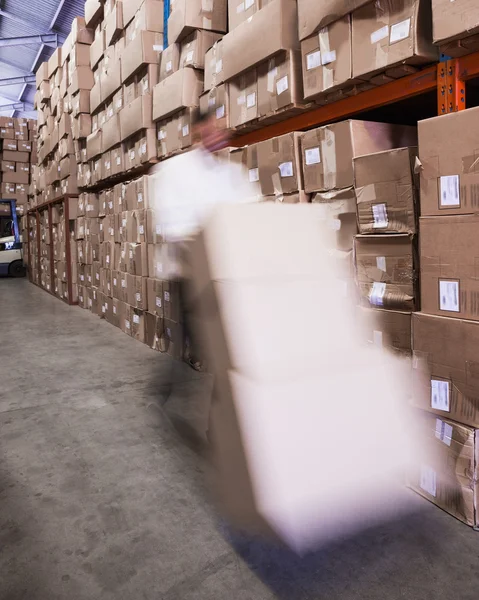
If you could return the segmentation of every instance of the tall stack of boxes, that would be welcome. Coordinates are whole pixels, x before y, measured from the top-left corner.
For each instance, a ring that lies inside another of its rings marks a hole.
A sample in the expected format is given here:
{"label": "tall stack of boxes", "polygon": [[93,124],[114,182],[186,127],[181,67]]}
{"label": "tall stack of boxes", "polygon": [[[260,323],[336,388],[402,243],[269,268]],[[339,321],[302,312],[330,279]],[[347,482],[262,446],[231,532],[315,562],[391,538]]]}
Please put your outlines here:
{"label": "tall stack of boxes", "polygon": [[479,456],[479,388],[477,353],[479,338],[479,291],[477,272],[479,252],[479,219],[477,215],[477,187],[479,180],[477,145],[479,108],[467,110],[419,122],[419,156],[421,167],[420,217],[421,311],[413,315],[413,384],[415,405],[431,414],[425,416],[422,438],[430,451],[421,468],[412,478],[412,486],[429,499],[470,525],[478,525],[477,503],[479,496],[477,464]]}
{"label": "tall stack of boxes", "polygon": [[36,154],[35,141],[37,127],[35,121],[21,118],[0,117],[0,183],[1,187],[0,198],[16,200],[17,212],[22,215],[26,210],[32,173],[32,166],[37,160]]}

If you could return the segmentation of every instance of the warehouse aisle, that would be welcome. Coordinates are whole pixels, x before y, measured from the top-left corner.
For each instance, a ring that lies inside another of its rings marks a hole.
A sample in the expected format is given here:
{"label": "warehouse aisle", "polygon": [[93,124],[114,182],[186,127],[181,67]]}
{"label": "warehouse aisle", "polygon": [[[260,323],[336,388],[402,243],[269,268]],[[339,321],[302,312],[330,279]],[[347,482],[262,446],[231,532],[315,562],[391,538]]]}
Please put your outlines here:
{"label": "warehouse aisle", "polygon": [[218,521],[204,497],[203,476],[206,467],[202,439],[210,380],[182,367],[180,393],[161,409],[161,382],[171,371],[171,361],[83,310],[68,307],[26,281],[1,279],[0,284],[0,360],[2,377],[0,400],[0,600],[32,599],[37,600],[161,600],[266,600],[277,598],[284,600],[371,600],[477,598],[479,535],[431,505],[417,500],[423,511],[408,519],[335,546],[300,561],[285,551],[235,537]]}

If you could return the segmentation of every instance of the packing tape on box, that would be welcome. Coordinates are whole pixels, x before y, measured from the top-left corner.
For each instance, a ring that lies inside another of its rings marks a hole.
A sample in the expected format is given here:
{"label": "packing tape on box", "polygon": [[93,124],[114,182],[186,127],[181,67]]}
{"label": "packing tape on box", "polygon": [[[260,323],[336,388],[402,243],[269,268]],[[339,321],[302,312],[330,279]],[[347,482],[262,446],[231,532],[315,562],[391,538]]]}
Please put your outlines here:
{"label": "packing tape on box", "polygon": [[[321,60],[323,65],[322,69],[323,81],[322,92],[334,86],[334,68],[330,66],[333,61],[335,61],[336,53],[331,51],[329,34],[329,30],[327,27],[319,31],[319,43]],[[328,64],[324,63],[328,60]]]}
{"label": "packing tape on box", "polygon": [[201,14],[202,18],[203,28],[208,30],[212,29],[212,18],[214,7],[214,0],[202,0],[201,7]]}
{"label": "packing tape on box", "polygon": [[268,64],[267,87],[267,91],[271,94],[273,94],[275,89],[275,83],[277,75],[278,70],[277,70],[275,58],[269,59]]}
{"label": "packing tape on box", "polygon": [[375,184],[370,184],[365,186],[356,188],[356,195],[358,204],[370,202],[374,202],[377,198],[376,193],[376,188]]}
{"label": "packing tape on box", "polygon": [[322,128],[323,138],[321,141],[321,152],[323,167],[323,171],[324,187],[327,188],[332,189],[336,188],[337,174],[336,147],[334,131],[328,127]]}

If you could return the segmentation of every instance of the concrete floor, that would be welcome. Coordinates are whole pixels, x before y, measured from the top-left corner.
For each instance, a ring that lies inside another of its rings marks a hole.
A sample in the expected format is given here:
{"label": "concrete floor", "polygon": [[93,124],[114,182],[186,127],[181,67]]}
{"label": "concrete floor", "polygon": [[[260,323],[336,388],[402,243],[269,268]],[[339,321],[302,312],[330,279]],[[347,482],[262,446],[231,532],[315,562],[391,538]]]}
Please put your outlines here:
{"label": "concrete floor", "polygon": [[278,547],[234,535],[216,516],[204,493],[203,478],[206,467],[204,435],[210,380],[178,364],[175,376],[179,382],[173,397],[164,406],[161,387],[172,373],[171,361],[81,309],[68,307],[24,280],[0,279],[0,600],[123,600],[323,600],[427,600],[476,599],[479,581],[479,535],[428,503],[418,498],[418,514],[327,548],[301,559]]}

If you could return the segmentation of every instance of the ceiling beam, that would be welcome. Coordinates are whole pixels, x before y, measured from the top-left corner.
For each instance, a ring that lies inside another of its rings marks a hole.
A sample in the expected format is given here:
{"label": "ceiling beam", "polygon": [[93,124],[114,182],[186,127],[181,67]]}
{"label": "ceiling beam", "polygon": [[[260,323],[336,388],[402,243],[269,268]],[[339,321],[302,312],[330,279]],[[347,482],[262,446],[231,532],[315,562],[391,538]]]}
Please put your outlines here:
{"label": "ceiling beam", "polygon": [[15,85],[23,84],[36,83],[36,76],[33,74],[29,74],[23,76],[7,78],[0,79],[0,87],[4,86]]}
{"label": "ceiling beam", "polygon": [[3,64],[20,73],[24,74],[28,74],[28,72],[24,69],[0,57],[0,64]]}
{"label": "ceiling beam", "polygon": [[28,26],[31,29],[36,29],[35,25],[31,22],[27,20],[17,16],[9,12],[2,9],[0,9],[0,16],[2,16],[6,18],[16,22],[20,24]]}
{"label": "ceiling beam", "polygon": [[0,112],[13,110],[14,111],[30,112],[35,110],[33,106],[31,104],[23,102],[13,102],[15,103],[7,104],[0,104]]}
{"label": "ceiling beam", "polygon": [[0,39],[0,47],[7,47],[16,46],[37,44],[41,44],[51,46],[55,48],[59,46],[60,42],[58,34],[52,33],[48,33],[46,34],[40,34],[36,35],[22,36],[7,38]]}

